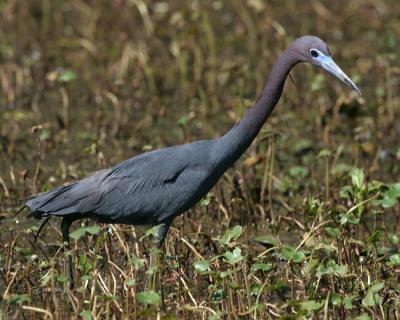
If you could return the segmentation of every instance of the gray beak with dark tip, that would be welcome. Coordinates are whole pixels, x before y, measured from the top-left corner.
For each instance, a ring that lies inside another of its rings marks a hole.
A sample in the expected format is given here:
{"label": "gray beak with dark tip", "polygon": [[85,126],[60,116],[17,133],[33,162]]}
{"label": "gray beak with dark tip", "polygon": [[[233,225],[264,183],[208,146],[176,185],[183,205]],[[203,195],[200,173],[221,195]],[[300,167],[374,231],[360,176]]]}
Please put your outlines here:
{"label": "gray beak with dark tip", "polygon": [[321,60],[321,64],[322,68],[333,75],[341,80],[345,83],[352,89],[360,95],[361,95],[361,92],[353,82],[343,71],[334,61],[331,57],[327,56],[324,56]]}
{"label": "gray beak with dark tip", "polygon": [[334,61],[331,57],[331,56],[323,54],[322,52],[316,49],[311,49],[310,52],[314,60],[317,61],[321,68],[322,68],[345,83],[358,94],[361,95],[361,92],[353,82],[343,71]]}

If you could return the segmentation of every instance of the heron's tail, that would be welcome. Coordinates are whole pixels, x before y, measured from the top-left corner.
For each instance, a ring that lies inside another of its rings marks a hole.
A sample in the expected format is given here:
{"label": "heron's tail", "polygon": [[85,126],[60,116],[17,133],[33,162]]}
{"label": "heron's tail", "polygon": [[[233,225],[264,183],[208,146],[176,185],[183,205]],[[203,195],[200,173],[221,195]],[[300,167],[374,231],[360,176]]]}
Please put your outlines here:
{"label": "heron's tail", "polygon": [[28,208],[27,205],[23,205],[15,214],[15,217],[21,213],[25,208]]}
{"label": "heron's tail", "polygon": [[49,204],[56,198],[70,189],[72,185],[67,185],[51,190],[47,192],[41,193],[35,196],[26,202],[26,206],[32,209],[28,216],[38,219],[49,216],[54,209],[55,208],[49,208]]}

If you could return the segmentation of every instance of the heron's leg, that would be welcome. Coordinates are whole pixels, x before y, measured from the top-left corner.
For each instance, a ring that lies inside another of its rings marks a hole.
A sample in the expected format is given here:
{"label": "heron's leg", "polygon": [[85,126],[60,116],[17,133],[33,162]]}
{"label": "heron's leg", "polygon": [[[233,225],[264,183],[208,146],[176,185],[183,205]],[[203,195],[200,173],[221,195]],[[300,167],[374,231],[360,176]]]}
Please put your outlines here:
{"label": "heron's leg", "polygon": [[[155,289],[158,273],[160,266],[160,251],[163,244],[168,231],[172,220],[171,221],[165,222],[161,224],[157,232],[154,236],[154,245],[151,250],[150,257],[150,270],[153,272],[150,275],[150,279],[147,279],[146,283],[146,287],[149,287],[149,289]],[[150,283],[150,288],[149,286]]]}
{"label": "heron's leg", "polygon": [[69,219],[66,217],[64,217],[61,224],[61,228],[63,240],[64,248],[64,252],[68,251],[68,254],[66,258],[66,271],[67,285],[69,289],[72,289],[74,285],[73,281],[72,264],[72,257],[70,251],[70,246],[69,229],[71,225],[73,220]]}
{"label": "heron's leg", "polygon": [[167,221],[169,222],[162,223],[155,236],[154,239],[158,248],[160,249],[161,248],[163,244],[169,229],[171,222],[172,221]]}

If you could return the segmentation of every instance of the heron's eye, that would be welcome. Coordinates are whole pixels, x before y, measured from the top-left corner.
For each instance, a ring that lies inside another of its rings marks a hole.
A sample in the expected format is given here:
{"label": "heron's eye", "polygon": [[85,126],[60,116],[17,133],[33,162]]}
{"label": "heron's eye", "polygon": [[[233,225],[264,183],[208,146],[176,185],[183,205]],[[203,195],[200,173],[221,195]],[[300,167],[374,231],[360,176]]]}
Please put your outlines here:
{"label": "heron's eye", "polygon": [[310,53],[312,56],[312,57],[317,58],[319,55],[317,50],[313,49],[312,50],[311,48]]}

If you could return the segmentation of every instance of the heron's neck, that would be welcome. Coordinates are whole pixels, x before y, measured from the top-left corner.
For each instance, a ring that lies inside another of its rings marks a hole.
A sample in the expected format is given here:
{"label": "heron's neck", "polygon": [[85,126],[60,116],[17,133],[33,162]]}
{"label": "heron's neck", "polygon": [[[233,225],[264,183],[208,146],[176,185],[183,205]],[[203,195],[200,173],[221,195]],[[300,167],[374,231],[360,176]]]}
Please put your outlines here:
{"label": "heron's neck", "polygon": [[258,99],[253,107],[250,108],[242,119],[229,131],[223,136],[217,140],[217,163],[223,163],[229,166],[233,164],[249,146],[261,129],[263,124],[273,110],[281,96],[285,81],[289,72],[298,61],[293,55],[291,50],[286,49],[281,55],[276,63],[273,67],[262,94]]}

